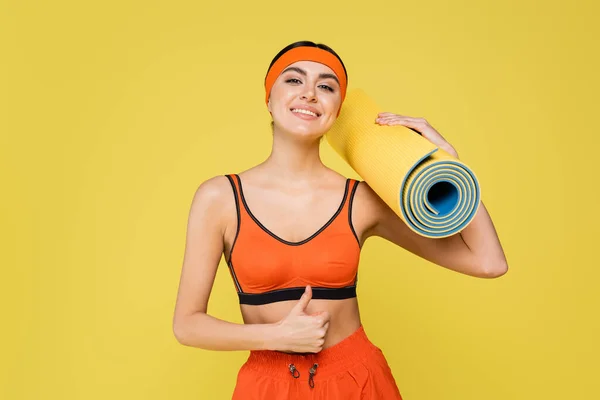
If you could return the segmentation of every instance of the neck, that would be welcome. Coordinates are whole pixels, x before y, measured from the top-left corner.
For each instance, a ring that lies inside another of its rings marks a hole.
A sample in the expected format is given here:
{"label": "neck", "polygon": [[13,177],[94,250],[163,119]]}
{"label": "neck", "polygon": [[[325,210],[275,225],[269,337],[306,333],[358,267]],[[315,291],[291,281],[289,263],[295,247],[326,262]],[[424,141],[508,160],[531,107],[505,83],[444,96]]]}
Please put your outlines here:
{"label": "neck", "polygon": [[321,177],[326,168],[323,163],[320,157],[320,138],[310,139],[296,137],[292,135],[281,132],[275,132],[273,136],[273,141],[272,150],[268,158],[264,161],[263,165],[269,168],[271,177],[295,181],[308,181]]}

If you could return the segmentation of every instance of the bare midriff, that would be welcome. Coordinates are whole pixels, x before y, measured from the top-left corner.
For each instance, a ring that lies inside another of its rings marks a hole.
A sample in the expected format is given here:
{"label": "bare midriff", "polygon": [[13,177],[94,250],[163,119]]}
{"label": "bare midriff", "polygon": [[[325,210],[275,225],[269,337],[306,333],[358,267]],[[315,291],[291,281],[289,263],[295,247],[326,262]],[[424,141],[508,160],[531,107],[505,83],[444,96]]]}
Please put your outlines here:
{"label": "bare midriff", "polygon": [[[349,336],[359,328],[361,323],[357,299],[353,298],[338,300],[333,300],[311,299],[304,313],[311,314],[326,311],[330,314],[329,326],[325,338],[324,349],[333,346]],[[291,301],[283,301],[261,305],[253,305],[241,304],[241,311],[245,324],[271,324],[279,322],[286,317],[297,302],[297,300]]]}

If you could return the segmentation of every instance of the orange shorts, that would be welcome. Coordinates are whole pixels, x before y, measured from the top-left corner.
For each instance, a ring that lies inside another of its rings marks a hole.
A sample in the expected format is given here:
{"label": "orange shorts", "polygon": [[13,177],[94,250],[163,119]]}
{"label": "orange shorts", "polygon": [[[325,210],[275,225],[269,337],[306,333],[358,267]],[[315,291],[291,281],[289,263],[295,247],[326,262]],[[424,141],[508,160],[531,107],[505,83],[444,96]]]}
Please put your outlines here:
{"label": "orange shorts", "polygon": [[248,359],[240,369],[232,400],[278,400],[301,399],[364,400],[368,399],[401,400],[401,396],[389,366],[381,350],[369,341],[362,326],[341,342],[318,353],[300,354],[292,354],[275,351],[251,351]]}

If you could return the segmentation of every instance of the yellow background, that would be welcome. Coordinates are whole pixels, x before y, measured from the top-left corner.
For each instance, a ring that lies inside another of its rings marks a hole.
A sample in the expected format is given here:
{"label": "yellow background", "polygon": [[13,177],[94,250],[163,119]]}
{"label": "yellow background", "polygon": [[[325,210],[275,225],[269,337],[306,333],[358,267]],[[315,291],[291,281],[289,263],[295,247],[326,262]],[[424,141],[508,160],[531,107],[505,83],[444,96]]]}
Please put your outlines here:
{"label": "yellow background", "polygon": [[[369,1],[362,4],[343,1],[312,2],[84,1],[1,1],[0,51],[1,292],[0,399],[228,399],[246,352],[211,352],[179,345],[172,334],[171,323],[183,252],[187,214],[195,188],[210,176],[241,171],[264,160],[270,150],[271,134],[261,85],[269,61],[286,44],[304,39],[327,43],[339,53],[348,67],[350,87],[362,87],[388,111],[428,118],[479,176],[484,201],[496,225],[509,262],[509,273],[496,281],[471,278],[428,263],[380,239],[370,239],[362,254],[359,298],[366,331],[385,352],[405,400],[584,399],[600,398],[598,329],[598,180],[599,6],[594,1]],[[227,320],[241,322],[234,288],[224,264],[220,266],[208,312]],[[322,154],[325,163],[351,177],[358,177],[323,141]]]}

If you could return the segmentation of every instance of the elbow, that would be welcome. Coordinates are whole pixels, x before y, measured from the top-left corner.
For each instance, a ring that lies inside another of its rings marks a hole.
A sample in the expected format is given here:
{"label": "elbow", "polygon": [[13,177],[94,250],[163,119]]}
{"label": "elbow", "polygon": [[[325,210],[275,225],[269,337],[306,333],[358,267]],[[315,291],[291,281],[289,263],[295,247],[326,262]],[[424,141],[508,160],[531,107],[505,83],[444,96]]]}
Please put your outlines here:
{"label": "elbow", "polygon": [[480,277],[489,279],[496,278],[500,277],[504,275],[508,272],[508,267],[507,263],[504,259],[503,261],[499,261],[484,263],[480,273]]}
{"label": "elbow", "polygon": [[172,326],[172,330],[175,337],[178,342],[183,345],[187,346],[188,344],[186,332],[185,325],[183,322],[176,319],[175,318]]}

